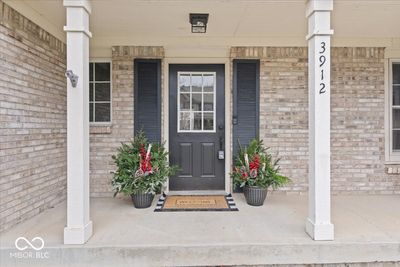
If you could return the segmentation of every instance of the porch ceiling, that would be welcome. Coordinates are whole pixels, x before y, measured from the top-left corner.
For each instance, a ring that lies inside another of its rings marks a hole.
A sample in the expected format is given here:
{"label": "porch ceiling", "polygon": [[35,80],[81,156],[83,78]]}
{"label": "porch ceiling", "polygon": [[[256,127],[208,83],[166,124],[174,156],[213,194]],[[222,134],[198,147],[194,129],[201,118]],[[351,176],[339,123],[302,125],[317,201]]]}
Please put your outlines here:
{"label": "porch ceiling", "polygon": [[[265,40],[277,39],[286,40],[287,45],[296,45],[300,42],[305,45],[306,26],[305,11],[305,0],[201,0],[115,0],[111,1],[99,0],[92,0],[91,30],[93,34],[92,45],[107,47],[114,45],[169,45],[182,44],[186,45],[206,43],[210,45],[228,46],[233,45],[272,45]],[[334,40],[342,38],[347,39],[359,38],[364,39],[400,38],[400,27],[398,27],[398,15],[400,11],[400,0],[335,0],[332,24],[335,31]],[[6,0],[6,2],[24,14],[30,11],[33,18],[37,18],[47,22],[49,28],[58,30],[58,36],[65,36],[61,29],[65,24],[65,11],[61,0]],[[209,22],[206,35],[191,34],[187,15],[192,12],[204,12],[210,14]],[[287,40],[297,40],[295,44]]]}

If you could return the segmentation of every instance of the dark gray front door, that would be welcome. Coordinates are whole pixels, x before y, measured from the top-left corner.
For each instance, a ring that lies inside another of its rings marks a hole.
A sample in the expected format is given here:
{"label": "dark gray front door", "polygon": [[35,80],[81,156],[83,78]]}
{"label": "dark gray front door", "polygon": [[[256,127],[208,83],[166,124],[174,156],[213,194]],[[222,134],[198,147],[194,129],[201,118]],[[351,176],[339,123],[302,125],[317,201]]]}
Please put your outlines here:
{"label": "dark gray front door", "polygon": [[191,64],[181,65],[169,65],[169,139],[170,163],[180,165],[180,170],[176,176],[170,178],[170,190],[224,190],[224,150],[225,146],[224,139],[225,132],[224,75],[224,65],[210,65],[206,64],[198,65]]}

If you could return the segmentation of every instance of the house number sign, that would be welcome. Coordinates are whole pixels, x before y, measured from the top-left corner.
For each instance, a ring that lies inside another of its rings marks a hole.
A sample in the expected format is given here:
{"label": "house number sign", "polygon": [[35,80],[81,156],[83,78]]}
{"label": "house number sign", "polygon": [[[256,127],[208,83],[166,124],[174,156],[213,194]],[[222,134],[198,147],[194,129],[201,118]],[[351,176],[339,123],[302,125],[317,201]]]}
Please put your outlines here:
{"label": "house number sign", "polygon": [[321,42],[320,45],[320,49],[318,53],[318,58],[319,64],[318,62],[320,74],[320,81],[319,94],[323,94],[326,93],[326,83],[325,79],[327,62],[326,53],[326,44],[325,42]]}

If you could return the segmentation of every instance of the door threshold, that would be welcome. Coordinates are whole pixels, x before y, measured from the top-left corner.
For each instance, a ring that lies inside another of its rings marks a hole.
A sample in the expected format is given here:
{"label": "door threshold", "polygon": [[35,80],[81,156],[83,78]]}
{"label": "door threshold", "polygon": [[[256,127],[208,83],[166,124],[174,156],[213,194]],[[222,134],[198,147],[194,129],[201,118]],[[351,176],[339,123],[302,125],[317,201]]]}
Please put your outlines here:
{"label": "door threshold", "polygon": [[170,190],[167,195],[225,195],[227,194],[225,190],[201,190],[183,191],[172,191]]}

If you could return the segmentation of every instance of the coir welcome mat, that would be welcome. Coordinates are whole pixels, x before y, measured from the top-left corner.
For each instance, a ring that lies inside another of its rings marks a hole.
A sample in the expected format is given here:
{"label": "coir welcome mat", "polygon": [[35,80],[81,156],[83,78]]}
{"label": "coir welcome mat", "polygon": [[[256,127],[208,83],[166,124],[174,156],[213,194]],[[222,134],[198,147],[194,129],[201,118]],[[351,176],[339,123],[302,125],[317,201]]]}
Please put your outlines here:
{"label": "coir welcome mat", "polygon": [[171,196],[162,195],[159,200],[156,207],[155,212],[185,211],[239,211],[231,195],[230,194],[225,196],[221,195],[169,195]]}

